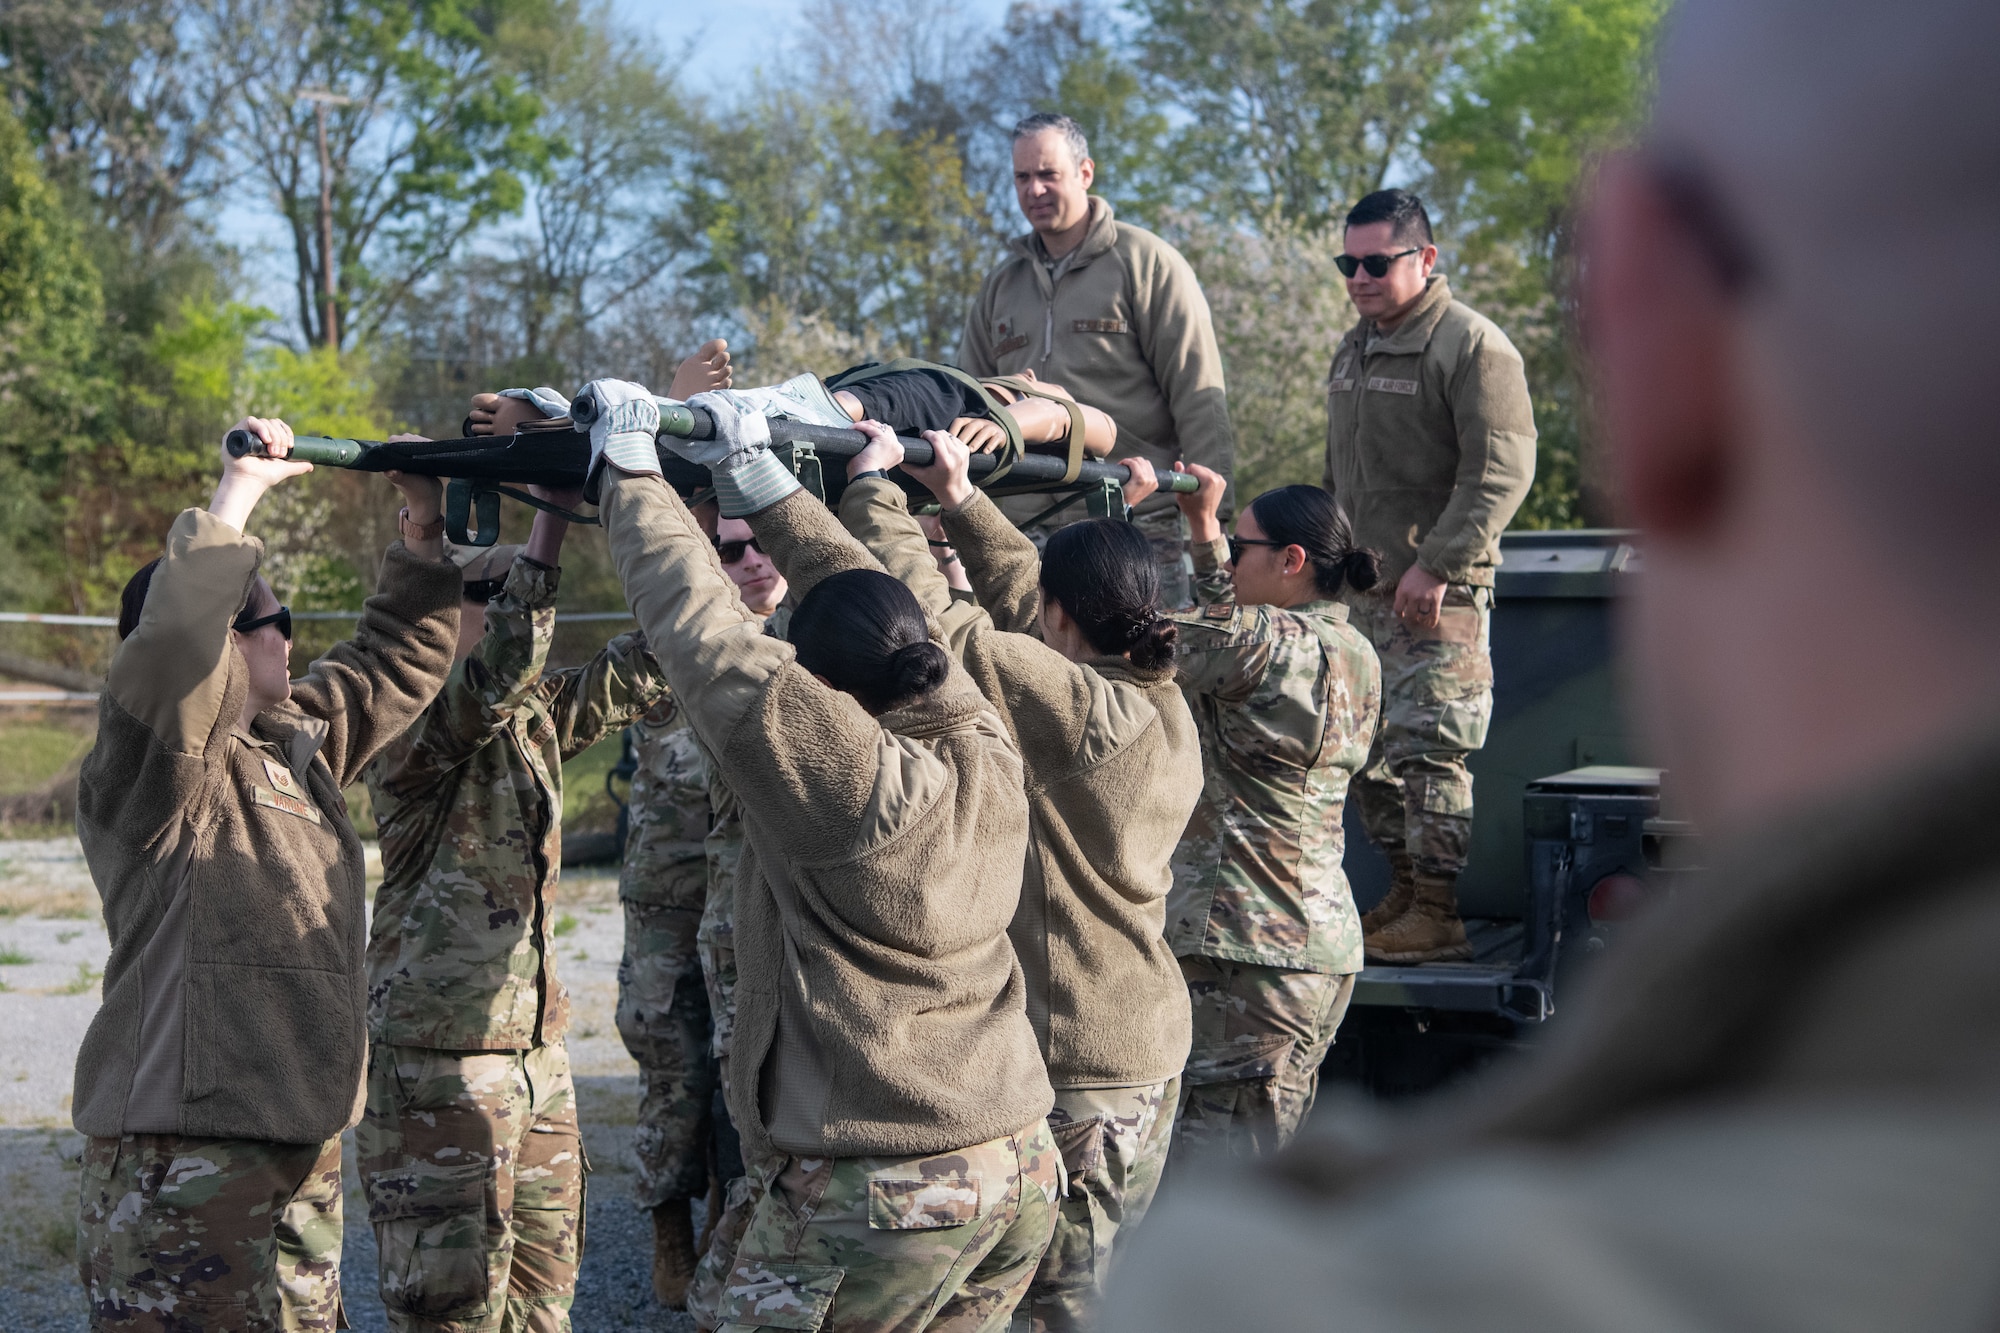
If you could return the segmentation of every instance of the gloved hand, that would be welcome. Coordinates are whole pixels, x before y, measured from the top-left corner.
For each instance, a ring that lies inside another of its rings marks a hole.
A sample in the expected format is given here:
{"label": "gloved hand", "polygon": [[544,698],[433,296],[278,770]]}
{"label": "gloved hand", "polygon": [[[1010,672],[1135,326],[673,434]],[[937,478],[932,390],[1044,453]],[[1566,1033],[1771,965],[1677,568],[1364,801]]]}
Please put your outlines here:
{"label": "gloved hand", "polygon": [[591,448],[589,492],[594,490],[603,465],[608,462],[631,474],[662,475],[655,442],[659,427],[659,409],[649,389],[635,383],[613,379],[599,379],[584,386],[570,405],[569,416],[580,426],[588,426]]}
{"label": "gloved hand", "polygon": [[767,508],[803,487],[794,474],[770,452],[769,420],[758,411],[747,411],[726,393],[710,391],[698,394],[687,401],[689,407],[705,409],[715,422],[712,439],[696,441],[667,437],[667,444],[677,455],[710,469],[722,517],[743,518]]}
{"label": "gloved hand", "polygon": [[519,399],[533,404],[546,420],[569,415],[572,403],[558,392],[547,386],[540,386],[535,388],[510,388],[499,391],[498,397]]}

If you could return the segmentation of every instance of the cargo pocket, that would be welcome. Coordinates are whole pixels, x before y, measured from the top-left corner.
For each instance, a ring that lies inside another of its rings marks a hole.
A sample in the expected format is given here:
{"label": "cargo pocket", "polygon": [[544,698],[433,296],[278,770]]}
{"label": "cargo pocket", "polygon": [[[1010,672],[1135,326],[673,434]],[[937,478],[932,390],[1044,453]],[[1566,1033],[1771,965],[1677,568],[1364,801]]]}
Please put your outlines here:
{"label": "cargo pocket", "polygon": [[1421,787],[1420,807],[1425,813],[1456,816],[1470,816],[1473,810],[1472,783],[1469,775],[1427,776],[1419,780]]}
{"label": "cargo pocket", "polygon": [[874,1230],[916,1230],[939,1229],[966,1225],[978,1219],[981,1201],[981,1175],[975,1171],[961,1170],[926,1178],[873,1177],[868,1180],[868,1226]]}
{"label": "cargo pocket", "polygon": [[1183,1085],[1206,1086],[1229,1083],[1258,1081],[1277,1078],[1296,1044],[1296,1038],[1281,1033],[1195,1048],[1190,1054],[1182,1077]]}
{"label": "cargo pocket", "polygon": [[487,1224],[491,1171],[483,1160],[449,1168],[418,1162],[373,1174],[365,1180],[371,1219],[378,1237],[381,1292],[387,1309],[429,1319],[465,1318],[483,1310],[495,1292],[491,1269],[495,1258],[488,1243]]}
{"label": "cargo pocket", "polygon": [[1060,1155],[1065,1172],[1072,1182],[1102,1168],[1104,1159],[1104,1116],[1098,1115],[1060,1125],[1051,1124],[1049,1128]]}
{"label": "cargo pocket", "polygon": [[722,1329],[767,1328],[810,1332],[821,1328],[845,1273],[841,1267],[781,1263],[743,1262],[732,1271],[716,1312]]}

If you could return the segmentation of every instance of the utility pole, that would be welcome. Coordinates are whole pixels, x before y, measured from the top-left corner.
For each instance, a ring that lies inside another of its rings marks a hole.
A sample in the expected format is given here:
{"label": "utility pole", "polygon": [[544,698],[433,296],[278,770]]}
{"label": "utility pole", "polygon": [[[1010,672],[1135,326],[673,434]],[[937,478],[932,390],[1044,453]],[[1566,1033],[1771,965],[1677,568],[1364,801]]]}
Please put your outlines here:
{"label": "utility pole", "polygon": [[327,347],[337,349],[339,345],[337,297],[333,250],[332,178],[326,119],[328,105],[351,105],[361,100],[336,94],[327,89],[307,89],[297,93],[297,100],[313,102],[315,109],[319,166],[319,210],[318,215],[324,340]]}

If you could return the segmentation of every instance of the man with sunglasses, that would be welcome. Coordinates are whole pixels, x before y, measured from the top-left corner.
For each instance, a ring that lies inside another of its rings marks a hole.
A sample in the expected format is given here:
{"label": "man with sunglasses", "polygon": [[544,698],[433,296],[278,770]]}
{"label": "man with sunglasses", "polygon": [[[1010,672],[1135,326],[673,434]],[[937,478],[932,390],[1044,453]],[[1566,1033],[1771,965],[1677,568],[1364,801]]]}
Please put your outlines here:
{"label": "man with sunglasses", "polygon": [[[371,918],[368,1002],[371,1037],[364,1119],[356,1132],[359,1166],[378,1240],[382,1298],[395,1331],[566,1330],[581,1252],[584,1168],[566,1038],[571,1003],[555,969],[553,938],[561,862],[562,764],[660,699],[667,686],[639,633],[620,634],[579,668],[545,669],[554,632],[559,554],[568,521],[547,510],[536,514],[526,546],[474,550],[464,559],[457,663],[435,702],[365,773],[382,849],[383,879]],[[562,510],[575,509],[581,495],[531,486],[537,498]]]}
{"label": "man with sunglasses", "polygon": [[[653,1219],[652,1284],[657,1301],[671,1309],[685,1306],[699,1256],[690,1201],[705,1194],[712,1223],[727,1185],[744,1175],[734,1138],[712,1113],[734,1010],[732,886],[742,836],[733,796],[720,786],[672,696],[666,696],[629,728],[636,766],[628,799],[629,829],[619,883],[625,928],[616,1022],[628,1051],[640,1067],[642,1092],[634,1138],[637,1198]],[[789,616],[787,586],[741,519],[718,519],[712,502],[694,509],[747,608],[766,619],[767,632],[780,639]]]}
{"label": "man with sunglasses", "polygon": [[1454,892],[1470,842],[1473,796],[1466,758],[1483,745],[1491,715],[1492,675],[1487,638],[1499,539],[1532,483],[1536,432],[1521,357],[1498,327],[1454,298],[1447,280],[1433,271],[1437,256],[1427,212],[1417,195],[1394,188],[1366,196],[1347,215],[1343,253],[1335,259],[1360,318],[1335,349],[1328,378],[1328,437],[1324,483],[1352,518],[1357,543],[1384,555],[1381,591],[1348,597],[1352,621],[1373,643],[1382,664],[1383,710],[1369,764],[1352,785],[1366,828],[1393,866],[1390,895],[1362,919],[1368,958],[1403,965],[1471,957]]}

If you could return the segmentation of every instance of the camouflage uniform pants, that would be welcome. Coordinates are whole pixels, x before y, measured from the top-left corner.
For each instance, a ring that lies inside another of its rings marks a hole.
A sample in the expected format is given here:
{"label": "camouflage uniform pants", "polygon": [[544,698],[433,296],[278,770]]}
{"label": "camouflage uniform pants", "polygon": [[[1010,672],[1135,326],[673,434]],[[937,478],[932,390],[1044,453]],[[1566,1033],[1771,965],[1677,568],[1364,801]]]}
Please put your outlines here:
{"label": "camouflage uniform pants", "polygon": [[820,1330],[824,1333],[913,1333],[926,1329],[988,1333],[1004,1330],[1037,1271],[1055,1221],[1059,1183],[1058,1155],[1046,1122],[1039,1121],[1016,1134],[950,1153],[915,1158],[783,1156],[760,1166],[765,1186],[738,1246],[719,1306],[723,1333],[766,1328]]}
{"label": "camouflage uniform pants", "polygon": [[89,1304],[91,1330],[143,1330],[147,1333],[266,1333],[346,1327],[340,1316],[339,1270],[342,1242],[341,1141],[305,1145],[160,1134],[88,1139],[83,1156],[78,1236],[79,1276]]}
{"label": "camouflage uniform pants", "polygon": [[637,1197],[645,1209],[702,1195],[708,1189],[716,1068],[711,1042],[709,999],[697,944],[698,913],[688,909],[627,901],[623,904],[625,915],[624,950],[618,973],[617,1027],[626,1047],[641,1068],[642,1090],[634,1142],[638,1162]]}
{"label": "camouflage uniform pants", "polygon": [[[1147,537],[1153,548],[1160,583],[1161,605],[1169,609],[1183,609],[1194,604],[1193,569],[1184,521],[1177,507],[1135,516],[1132,521]],[[1088,517],[1080,501],[1046,522],[1022,529],[1039,551],[1045,548],[1049,536],[1062,527]]]}
{"label": "camouflage uniform pants", "polygon": [[525,1052],[467,1052],[378,1045],[370,1051],[366,1114],[356,1133],[360,1169],[379,1246],[381,1292],[392,1329],[414,1333],[567,1333],[582,1247],[586,1164],[580,1139],[567,1049],[558,1043]]}
{"label": "camouflage uniform pants", "polygon": [[1489,650],[1491,589],[1449,585],[1436,629],[1414,630],[1393,614],[1393,596],[1356,596],[1349,601],[1351,622],[1369,638],[1381,660],[1383,712],[1368,763],[1353,781],[1353,791],[1370,838],[1387,853],[1407,851],[1417,873],[1438,878],[1455,878],[1466,865],[1474,802],[1466,758],[1484,745],[1491,719],[1493,674]]}
{"label": "camouflage uniform pants", "polygon": [[1193,1043],[1182,1083],[1175,1135],[1175,1162],[1222,1154],[1247,1159],[1272,1154],[1296,1133],[1315,1101],[1320,1067],[1351,1001],[1354,975],[1331,975],[1196,956],[1179,959],[1189,990],[1193,1013]]}
{"label": "camouflage uniform pants", "polygon": [[1093,1327],[1117,1240],[1139,1226],[1155,1195],[1172,1137],[1179,1078],[1157,1084],[1105,1089],[1059,1089],[1048,1123],[1066,1169],[1067,1189],[1060,1203],[1055,1231],[1029,1292],[1013,1318],[1013,1333],[1068,1333]]}

